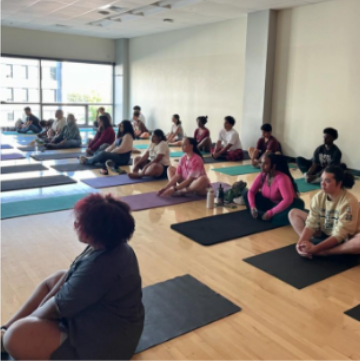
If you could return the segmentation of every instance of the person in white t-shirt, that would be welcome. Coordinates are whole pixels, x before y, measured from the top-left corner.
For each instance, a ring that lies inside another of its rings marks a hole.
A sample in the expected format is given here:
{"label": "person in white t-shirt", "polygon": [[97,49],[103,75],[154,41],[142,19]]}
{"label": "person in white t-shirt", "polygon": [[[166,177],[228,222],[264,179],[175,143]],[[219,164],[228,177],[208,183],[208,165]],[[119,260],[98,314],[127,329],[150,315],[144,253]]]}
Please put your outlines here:
{"label": "person in white t-shirt", "polygon": [[55,138],[60,135],[60,134],[62,130],[67,124],[67,120],[64,116],[63,112],[61,109],[57,109],[55,113],[55,120],[50,120],[47,122],[48,127],[46,128],[44,132],[40,133],[37,138],[42,138],[43,142],[48,143],[49,143]]}
{"label": "person in white t-shirt", "polygon": [[145,116],[141,113],[141,107],[137,105],[135,107],[134,105],[134,109],[133,107],[134,112],[139,111],[140,113],[139,118],[141,122],[145,125],[146,125],[146,120]]}
{"label": "person in white t-shirt", "polygon": [[224,127],[219,133],[218,141],[213,149],[212,154],[213,158],[218,159],[225,159],[229,161],[239,161],[243,159],[243,154],[242,147],[238,132],[233,128],[235,124],[235,119],[231,116],[225,116]]}
{"label": "person in white t-shirt", "polygon": [[170,133],[167,136],[167,141],[169,146],[181,146],[184,136],[184,132],[181,123],[180,117],[178,114],[174,114],[172,118],[173,125],[172,125]]}
{"label": "person in white t-shirt", "polygon": [[167,170],[171,163],[170,160],[170,153],[169,148],[166,141],[166,137],[162,130],[157,129],[153,133],[152,138],[152,142],[149,147],[146,151],[143,156],[139,156],[135,158],[133,172],[128,174],[129,178],[136,179],[141,178],[145,176],[149,177],[160,178],[167,178]]}

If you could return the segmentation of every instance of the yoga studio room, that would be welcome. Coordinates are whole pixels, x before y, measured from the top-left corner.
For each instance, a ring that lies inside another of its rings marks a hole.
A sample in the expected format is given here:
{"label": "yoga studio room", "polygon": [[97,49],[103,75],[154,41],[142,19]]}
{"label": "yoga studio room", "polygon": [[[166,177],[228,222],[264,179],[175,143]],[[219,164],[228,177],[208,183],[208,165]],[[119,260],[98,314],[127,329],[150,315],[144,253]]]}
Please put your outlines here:
{"label": "yoga studio room", "polygon": [[360,151],[355,149],[360,143],[360,0],[1,0],[0,120],[1,170],[1,360],[360,360]]}

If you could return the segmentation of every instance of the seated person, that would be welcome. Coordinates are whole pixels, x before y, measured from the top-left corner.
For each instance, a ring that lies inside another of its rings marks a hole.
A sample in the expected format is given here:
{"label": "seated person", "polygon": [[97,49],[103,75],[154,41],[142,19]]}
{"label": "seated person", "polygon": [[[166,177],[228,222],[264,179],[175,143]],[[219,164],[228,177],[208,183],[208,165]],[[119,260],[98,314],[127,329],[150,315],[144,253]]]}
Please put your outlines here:
{"label": "seated person", "polygon": [[115,139],[115,133],[113,128],[108,117],[101,115],[99,118],[99,127],[95,136],[89,143],[86,152],[89,155],[94,155],[98,151],[104,150],[114,143]]}
{"label": "seated person", "polygon": [[96,131],[99,126],[99,122],[100,116],[107,116],[109,119],[111,125],[112,123],[112,119],[111,115],[107,112],[106,112],[104,107],[101,107],[97,110],[96,114],[96,118],[93,124],[93,127]]}
{"label": "seated person", "polygon": [[60,270],[42,281],[30,297],[10,320],[2,326],[1,335],[2,352],[7,352],[17,360],[128,360],[132,358],[142,333],[144,321],[144,308],[142,302],[141,278],[137,258],[133,250],[128,244],[135,230],[135,222],[128,205],[114,198],[110,195],[91,194],[75,204],[74,212],[75,216],[74,227],[79,241],[88,247],[76,258],[69,270]]}
{"label": "seated person", "polygon": [[310,258],[313,256],[324,256],[342,254],[360,254],[360,214],[358,201],[356,197],[346,190],[352,188],[354,184],[354,178],[351,173],[345,172],[340,166],[329,166],[323,172],[321,178],[321,184],[322,190],[312,198],[309,213],[295,209],[290,212],[289,217],[291,223],[296,233],[300,236],[296,249],[300,255]]}
{"label": "seated person", "polygon": [[146,119],[144,115],[143,115],[141,111],[141,107],[137,105],[136,106],[135,105],[133,109],[134,113],[136,111],[140,112],[140,113],[139,117],[141,121],[145,126],[146,124]]}
{"label": "seated person", "polygon": [[180,117],[178,114],[174,114],[172,118],[173,125],[172,126],[170,133],[167,134],[167,141],[169,146],[181,146],[184,136],[184,132],[181,123]]}
{"label": "seated person", "polygon": [[289,170],[288,165],[284,157],[280,155],[268,154],[264,156],[261,166],[262,171],[256,178],[250,189],[244,191],[243,198],[247,208],[251,213],[254,218],[260,218],[265,221],[270,221],[277,225],[285,225],[289,223],[288,218],[289,211],[294,208],[304,209],[304,202],[299,198],[297,185],[294,180]]}
{"label": "seated person", "polygon": [[30,107],[25,107],[24,110],[26,117],[25,123],[26,124],[22,125],[22,128],[17,130],[19,134],[20,133],[28,133],[26,132],[31,131],[34,133],[40,133],[42,129],[40,124],[40,120],[35,116],[32,114],[31,109]]}
{"label": "seated person", "polygon": [[63,112],[61,109],[57,109],[55,113],[55,120],[51,119],[47,122],[46,127],[47,128],[43,132],[38,135],[39,138],[43,138],[48,140],[44,142],[49,142],[55,137],[59,136],[62,130],[66,125],[68,120],[64,117]]}
{"label": "seated person", "polygon": [[193,138],[184,138],[182,145],[182,149],[185,154],[181,158],[177,167],[177,168],[170,166],[168,169],[168,184],[157,193],[160,196],[184,195],[188,193],[195,193],[202,196],[205,196],[207,192],[207,187],[212,187],[205,171],[203,159],[201,154],[197,147],[197,141]]}
{"label": "seated person", "polygon": [[133,172],[128,174],[130,178],[141,178],[145,176],[157,178],[167,178],[167,170],[171,163],[170,160],[170,152],[166,141],[166,137],[162,130],[157,129],[153,133],[152,138],[152,142],[147,150],[142,157],[136,157],[134,161],[134,165]]}
{"label": "seated person", "polygon": [[272,128],[271,124],[264,124],[261,126],[262,136],[257,143],[256,148],[251,147],[248,151],[253,167],[260,167],[260,160],[263,156],[271,153],[280,155],[281,153],[280,145],[276,138],[272,134]]}
{"label": "seated person", "polygon": [[99,163],[102,165],[101,174],[105,175],[117,173],[119,172],[118,168],[122,165],[128,165],[131,156],[131,152],[133,147],[133,142],[135,138],[134,131],[131,122],[127,120],[124,120],[120,123],[117,138],[112,145],[92,157],[80,156],[80,163],[85,164],[91,165]]}
{"label": "seated person", "polygon": [[[48,137],[48,132],[51,128],[52,125],[54,121],[54,119],[51,119],[47,120],[41,120],[40,123],[41,129],[42,127],[42,132],[37,135],[38,138],[42,138],[43,139]],[[34,141],[31,143],[35,143],[35,139]]]}
{"label": "seated person", "polygon": [[208,116],[201,116],[197,118],[197,121],[198,127],[195,131],[194,136],[198,144],[198,149],[201,151],[209,153],[211,152],[212,142],[211,143],[210,133],[209,129],[205,127],[206,124],[208,120]]}
{"label": "seated person", "polygon": [[81,138],[79,129],[76,123],[76,120],[73,114],[69,114],[67,120],[67,124],[62,128],[61,133],[57,136],[53,138],[48,142],[45,142],[44,145],[46,149],[60,149],[81,148]]}
{"label": "seated person", "polygon": [[[335,166],[340,165],[341,161],[342,154],[340,150],[333,142],[338,138],[338,131],[332,128],[327,128],[323,130],[324,136],[324,144],[318,147],[315,151],[312,160],[308,160],[302,157],[298,157],[296,160],[299,168],[302,173],[304,173],[306,182],[311,183],[320,183],[321,178],[321,174],[324,169],[329,166]],[[345,164],[343,168],[346,168]]]}
{"label": "seated person", "polygon": [[241,161],[243,158],[243,154],[242,147],[239,136],[238,132],[233,128],[235,124],[235,119],[231,116],[226,116],[224,123],[224,128],[219,133],[218,141],[215,146],[212,150],[212,154],[213,158],[218,159],[225,159],[231,161]]}
{"label": "seated person", "polygon": [[135,136],[136,138],[143,139],[148,139],[150,136],[149,132],[144,124],[140,119],[140,113],[139,111],[135,111],[133,115],[133,122],[132,122],[134,130]]}

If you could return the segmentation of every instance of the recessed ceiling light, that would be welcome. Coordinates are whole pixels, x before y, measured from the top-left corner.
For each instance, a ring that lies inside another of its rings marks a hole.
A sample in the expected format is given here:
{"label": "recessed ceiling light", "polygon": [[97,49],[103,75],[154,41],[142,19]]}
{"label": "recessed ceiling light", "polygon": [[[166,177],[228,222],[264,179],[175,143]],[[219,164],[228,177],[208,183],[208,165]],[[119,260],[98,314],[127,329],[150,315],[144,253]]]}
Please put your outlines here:
{"label": "recessed ceiling light", "polygon": [[170,19],[166,18],[168,19],[163,19],[163,21],[168,23],[172,23],[175,21],[172,19]]}
{"label": "recessed ceiling light", "polygon": [[102,11],[97,12],[102,15],[109,15],[110,13],[110,12],[102,10]]}

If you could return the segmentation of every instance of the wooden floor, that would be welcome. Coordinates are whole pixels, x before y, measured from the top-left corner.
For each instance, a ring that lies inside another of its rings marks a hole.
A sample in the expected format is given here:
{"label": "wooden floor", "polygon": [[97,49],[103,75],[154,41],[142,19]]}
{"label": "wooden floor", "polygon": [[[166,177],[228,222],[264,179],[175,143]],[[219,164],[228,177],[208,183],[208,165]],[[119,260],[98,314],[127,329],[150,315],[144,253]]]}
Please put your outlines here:
{"label": "wooden floor", "polygon": [[[360,266],[302,290],[298,290],[261,271],[242,261],[244,258],[295,243],[298,239],[290,226],[209,247],[200,246],[170,229],[171,224],[230,211],[226,209],[206,210],[205,200],[192,203],[149,210],[133,213],[136,220],[136,231],[131,243],[138,257],[144,286],[167,280],[180,275],[190,274],[242,308],[241,312],[136,355],[134,359],[153,360],[198,359],[271,359],[276,360],[293,359],[360,360],[360,324],[343,313],[360,303]],[[53,213],[12,219],[2,221],[1,267],[2,275],[1,310],[2,322],[8,319],[26,299],[40,281],[50,274],[60,269],[66,269],[83,248],[76,238],[73,228],[73,215],[71,210]],[[80,182],[76,184],[39,189],[2,193],[2,202],[27,199],[36,200],[41,197],[77,193],[81,190],[92,190]],[[104,189],[100,192],[120,196],[154,191],[165,185],[164,181]],[[222,175],[209,169],[233,165],[226,163],[206,166],[211,182],[220,181],[232,183],[241,178],[251,184],[256,175],[234,177]],[[2,179],[11,179],[57,174],[54,170],[40,172],[4,175]],[[76,180],[99,176],[98,171],[67,173]],[[4,161],[3,166],[32,162],[28,159],[19,161]],[[302,194],[307,205],[315,192]],[[354,193],[360,199],[360,182],[356,183]],[[2,143],[8,143],[9,137],[2,137]],[[297,169],[293,176],[301,177]],[[56,161],[63,164],[71,160]],[[54,163],[46,160],[45,165]]]}

